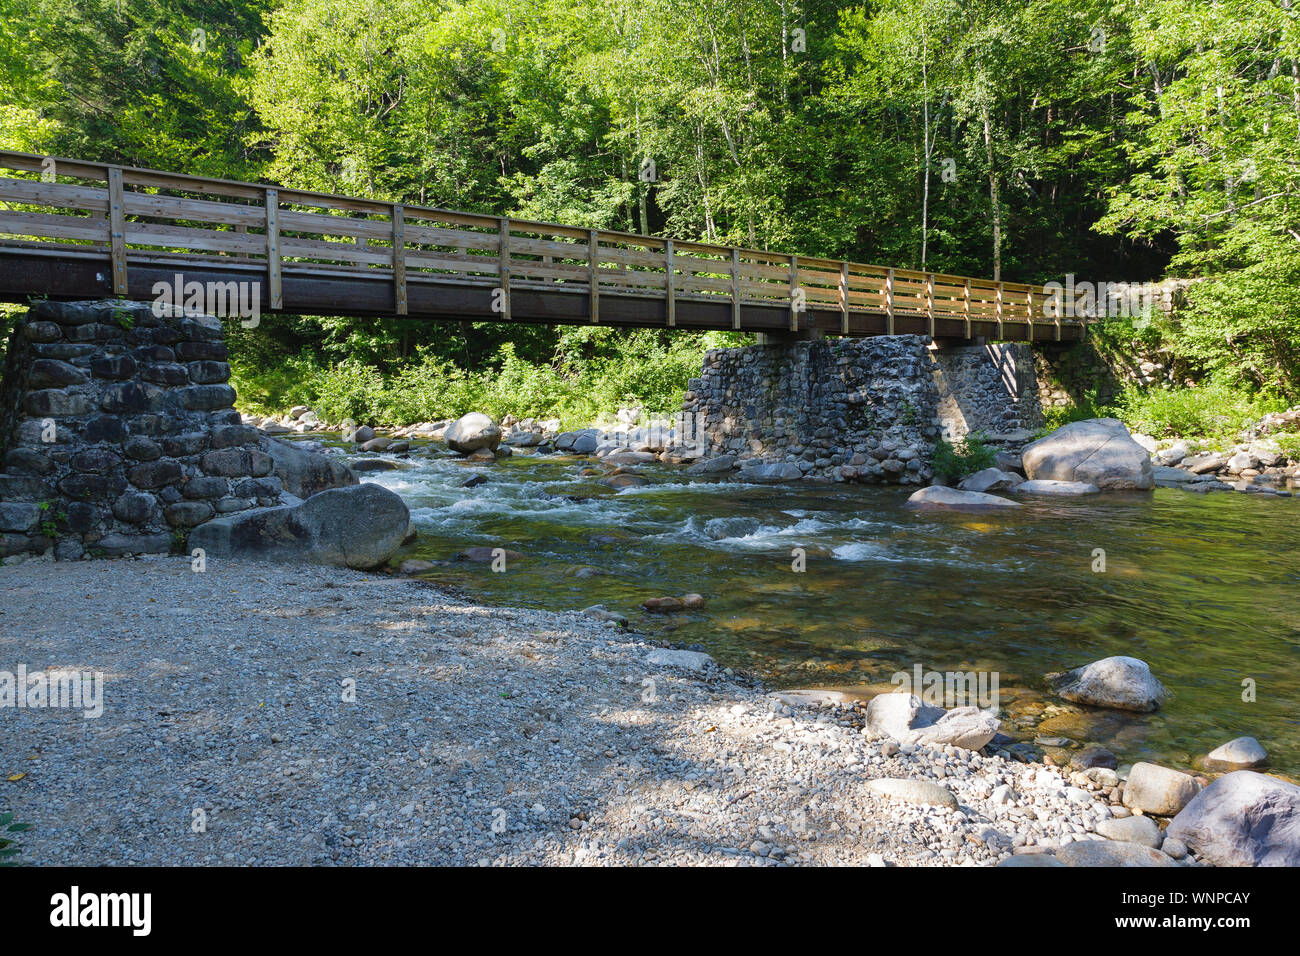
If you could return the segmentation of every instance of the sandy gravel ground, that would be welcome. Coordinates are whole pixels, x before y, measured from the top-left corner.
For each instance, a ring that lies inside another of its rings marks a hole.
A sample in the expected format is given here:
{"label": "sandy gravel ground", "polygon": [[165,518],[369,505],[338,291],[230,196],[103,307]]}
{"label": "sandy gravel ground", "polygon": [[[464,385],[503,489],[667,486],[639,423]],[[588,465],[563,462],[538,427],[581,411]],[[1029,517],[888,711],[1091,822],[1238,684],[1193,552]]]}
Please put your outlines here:
{"label": "sandy gravel ground", "polygon": [[[104,715],[90,719],[71,709],[0,709],[0,806],[33,826],[22,838],[26,864],[716,864],[989,865],[1018,850],[1086,839],[1111,808],[1067,784],[1057,772],[957,750],[882,753],[833,707],[789,709],[747,680],[708,664],[698,672],[672,661],[655,663],[652,641],[580,615],[475,606],[419,581],[326,568],[216,562],[198,574],[181,558],[24,564],[0,569],[0,670],[68,668],[104,674]],[[947,810],[886,799],[866,786],[877,776],[926,780],[949,789],[961,807]]]}

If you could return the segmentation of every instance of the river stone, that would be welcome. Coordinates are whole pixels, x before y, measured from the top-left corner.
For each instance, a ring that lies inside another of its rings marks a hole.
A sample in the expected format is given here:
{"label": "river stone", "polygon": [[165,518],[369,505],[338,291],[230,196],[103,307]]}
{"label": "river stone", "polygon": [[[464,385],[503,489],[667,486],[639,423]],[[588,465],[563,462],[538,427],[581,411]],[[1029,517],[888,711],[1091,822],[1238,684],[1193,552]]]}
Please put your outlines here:
{"label": "river stone", "polygon": [[1072,843],[1056,851],[1057,856],[1066,866],[1075,867],[1168,867],[1177,865],[1170,857],[1150,847],[1137,843],[1106,840],[1085,840]]}
{"label": "river stone", "polygon": [[888,798],[918,805],[935,806],[951,809],[958,809],[959,805],[957,798],[948,790],[932,782],[916,779],[882,778],[869,781],[867,786],[871,790]]}
{"label": "river stone", "polygon": [[482,546],[468,547],[454,555],[455,560],[483,563],[494,562],[499,557],[504,560],[512,563],[523,559],[524,555],[519,552],[507,549]]}
{"label": "river stone", "polygon": [[813,707],[820,707],[828,705],[847,705],[852,703],[856,698],[844,692],[826,689],[813,688],[815,689],[791,689],[773,693],[772,697],[788,706]]}
{"label": "river stone", "polygon": [[273,462],[273,473],[281,480],[284,490],[301,499],[307,499],[328,489],[353,486],[358,483],[358,479],[346,465],[331,456],[303,449],[293,442],[281,441],[273,438],[267,440],[265,447]]}
{"label": "river stone", "polygon": [[1153,480],[1156,486],[1165,487],[1178,487],[1190,482],[1194,476],[1184,469],[1161,465],[1153,467]]}
{"label": "river stone", "polygon": [[1267,753],[1255,738],[1248,736],[1242,736],[1222,745],[1208,754],[1204,761],[1206,768],[1212,770],[1241,770],[1258,766],[1267,762]]}
{"label": "river stone", "polygon": [[924,704],[916,694],[894,692],[879,694],[872,698],[867,705],[864,731],[868,736],[878,738],[890,738],[902,742],[915,726],[932,724],[945,714],[943,708]]}
{"label": "river stone", "polygon": [[1023,477],[1013,472],[994,467],[989,467],[976,472],[966,477],[959,482],[958,486],[960,490],[976,492],[985,492],[1009,490],[1026,481]]}
{"label": "river stone", "polygon": [[1022,448],[1022,461],[1027,478],[1090,483],[1104,489],[1150,489],[1153,483],[1151,461],[1148,452],[1132,439],[1126,426],[1116,418],[1101,418],[1070,423]]}
{"label": "river stone", "polygon": [[760,463],[755,462],[746,462],[742,467],[739,477],[743,481],[757,483],[777,483],[801,479],[803,474],[797,465],[789,462]]}
{"label": "river stone", "polygon": [[1076,770],[1102,769],[1115,770],[1118,765],[1118,760],[1115,754],[1106,748],[1098,745],[1089,745],[1072,756],[1070,766]]}
{"label": "river stone", "polygon": [[653,667],[665,667],[695,673],[700,673],[706,670],[714,662],[712,657],[706,653],[682,650],[658,649],[647,654],[645,660],[647,664]]}
{"label": "river stone", "polygon": [[1048,674],[1047,679],[1058,695],[1073,702],[1128,711],[1149,712],[1156,710],[1167,696],[1166,688],[1151,674],[1148,664],[1138,659],[1124,656],[1113,656],[1074,669],[1063,674]]}
{"label": "river stone", "polygon": [[1155,849],[1160,849],[1162,838],[1158,825],[1149,817],[1135,815],[1120,819],[1106,818],[1097,823],[1096,832],[1110,840],[1135,843]]}
{"label": "river stone", "polygon": [[1057,856],[1051,853],[1022,853],[1006,858],[997,863],[996,867],[1064,867],[1065,865]]}
{"label": "river stone", "polygon": [[369,569],[385,564],[401,545],[409,523],[409,509],[399,496],[373,483],[324,490],[298,505],[257,509],[219,517],[199,526],[189,536],[188,547],[204,549],[209,557],[251,557],[284,562],[297,561]]}
{"label": "river stone", "polygon": [[1013,489],[1016,493],[1045,495],[1068,496],[1079,496],[1100,493],[1100,488],[1094,484],[1083,482],[1040,479],[1032,479],[1021,483]]}
{"label": "river stone", "polygon": [[736,456],[725,454],[702,460],[688,467],[686,473],[690,475],[701,475],[716,474],[732,470],[736,464]]}
{"label": "river stone", "polygon": [[984,510],[991,508],[1014,508],[1019,506],[1016,502],[994,495],[934,485],[916,491],[907,499],[906,506],[921,509]]}
{"label": "river stone", "polygon": [[1205,860],[1217,866],[1300,866],[1300,786],[1253,771],[1243,770],[1227,774],[1211,782],[1175,817],[1167,831],[1167,837],[1179,840]]}
{"label": "river stone", "polygon": [[482,449],[494,450],[499,446],[502,436],[501,430],[495,421],[484,413],[467,413],[448,426],[444,433],[444,440],[452,450],[466,454]]}
{"label": "river stone", "polygon": [[602,605],[594,605],[584,609],[581,613],[585,616],[598,620],[607,621],[621,625],[625,625],[629,622],[625,616],[616,612],[610,611]]}
{"label": "river stone", "polygon": [[1200,786],[1195,778],[1185,773],[1146,762],[1139,762],[1132,767],[1124,787],[1123,805],[1131,809],[1163,816],[1172,816],[1180,812],[1199,792]]}
{"label": "river stone", "polygon": [[924,744],[931,746],[951,746],[971,750],[979,750],[991,741],[998,731],[1000,723],[996,717],[972,706],[952,708],[932,724],[914,728],[901,742]]}

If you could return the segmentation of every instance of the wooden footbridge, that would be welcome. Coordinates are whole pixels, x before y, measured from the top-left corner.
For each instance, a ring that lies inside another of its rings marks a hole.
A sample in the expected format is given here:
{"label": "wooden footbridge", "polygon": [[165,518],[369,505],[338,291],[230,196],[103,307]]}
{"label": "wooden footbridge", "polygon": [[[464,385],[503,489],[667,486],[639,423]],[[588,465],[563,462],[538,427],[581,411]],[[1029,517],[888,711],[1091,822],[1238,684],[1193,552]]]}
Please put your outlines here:
{"label": "wooden footbridge", "polygon": [[123,298],[154,301],[158,283],[248,283],[256,289],[262,312],[568,324],[859,336],[916,333],[951,339],[1068,340],[1082,338],[1084,325],[1027,285],[452,211],[0,150],[0,300]]}

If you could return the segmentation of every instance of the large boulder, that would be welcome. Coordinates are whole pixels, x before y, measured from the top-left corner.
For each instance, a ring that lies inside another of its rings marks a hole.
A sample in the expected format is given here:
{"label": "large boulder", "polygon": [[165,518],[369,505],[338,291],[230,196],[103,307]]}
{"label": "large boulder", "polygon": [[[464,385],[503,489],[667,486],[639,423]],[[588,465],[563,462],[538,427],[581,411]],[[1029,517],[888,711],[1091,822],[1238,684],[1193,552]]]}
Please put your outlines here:
{"label": "large boulder", "polygon": [[1104,489],[1150,489],[1153,485],[1152,465],[1148,452],[1132,438],[1126,426],[1118,419],[1104,418],[1076,422],[1065,425],[1045,437],[1025,446],[1022,451],[1023,467],[1028,478],[1090,483]]}
{"label": "large boulder", "polygon": [[1072,702],[1135,712],[1150,712],[1156,710],[1167,696],[1166,688],[1151,673],[1148,665],[1139,659],[1122,656],[1112,656],[1060,674],[1048,674],[1047,679],[1058,695]]}
{"label": "large boulder", "polygon": [[1300,866],[1300,786],[1252,771],[1244,770],[1227,774],[1213,781],[1185,806],[1170,824],[1165,837],[1179,840],[1205,860],[1217,866]]}
{"label": "large boulder", "polygon": [[501,429],[493,419],[483,413],[469,413],[458,419],[446,428],[443,437],[448,446],[453,450],[465,455],[481,449],[495,450],[500,444],[502,437]]}
{"label": "large boulder", "polygon": [[370,569],[383,565],[400,548],[409,524],[409,509],[399,496],[374,483],[325,490],[296,505],[249,510],[213,519],[195,528],[188,537],[187,548],[202,548],[208,558],[245,557],[281,562],[302,562]]}
{"label": "large boulder", "polygon": [[1020,507],[1017,503],[995,495],[972,491],[965,491],[936,485],[920,489],[912,494],[906,503],[907,507],[929,510],[985,510],[999,508],[1013,508]]}
{"label": "large boulder", "polygon": [[280,479],[284,490],[301,499],[306,499],[326,490],[358,485],[358,478],[344,463],[331,456],[301,448],[296,443],[270,438],[264,448],[274,461],[273,472]]}

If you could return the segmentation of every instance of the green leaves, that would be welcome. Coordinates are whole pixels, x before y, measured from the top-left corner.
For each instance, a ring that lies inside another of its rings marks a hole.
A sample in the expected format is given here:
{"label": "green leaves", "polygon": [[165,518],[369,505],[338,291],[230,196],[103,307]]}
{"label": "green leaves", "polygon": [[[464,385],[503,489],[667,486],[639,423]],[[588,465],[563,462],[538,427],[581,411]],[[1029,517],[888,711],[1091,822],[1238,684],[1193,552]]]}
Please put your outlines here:
{"label": "green leaves", "polygon": [[14,823],[14,814],[10,812],[0,813],[0,867],[7,867],[20,865],[17,857],[22,851],[16,844],[14,840],[3,835],[5,833],[19,833],[30,829],[30,824],[20,823]]}

